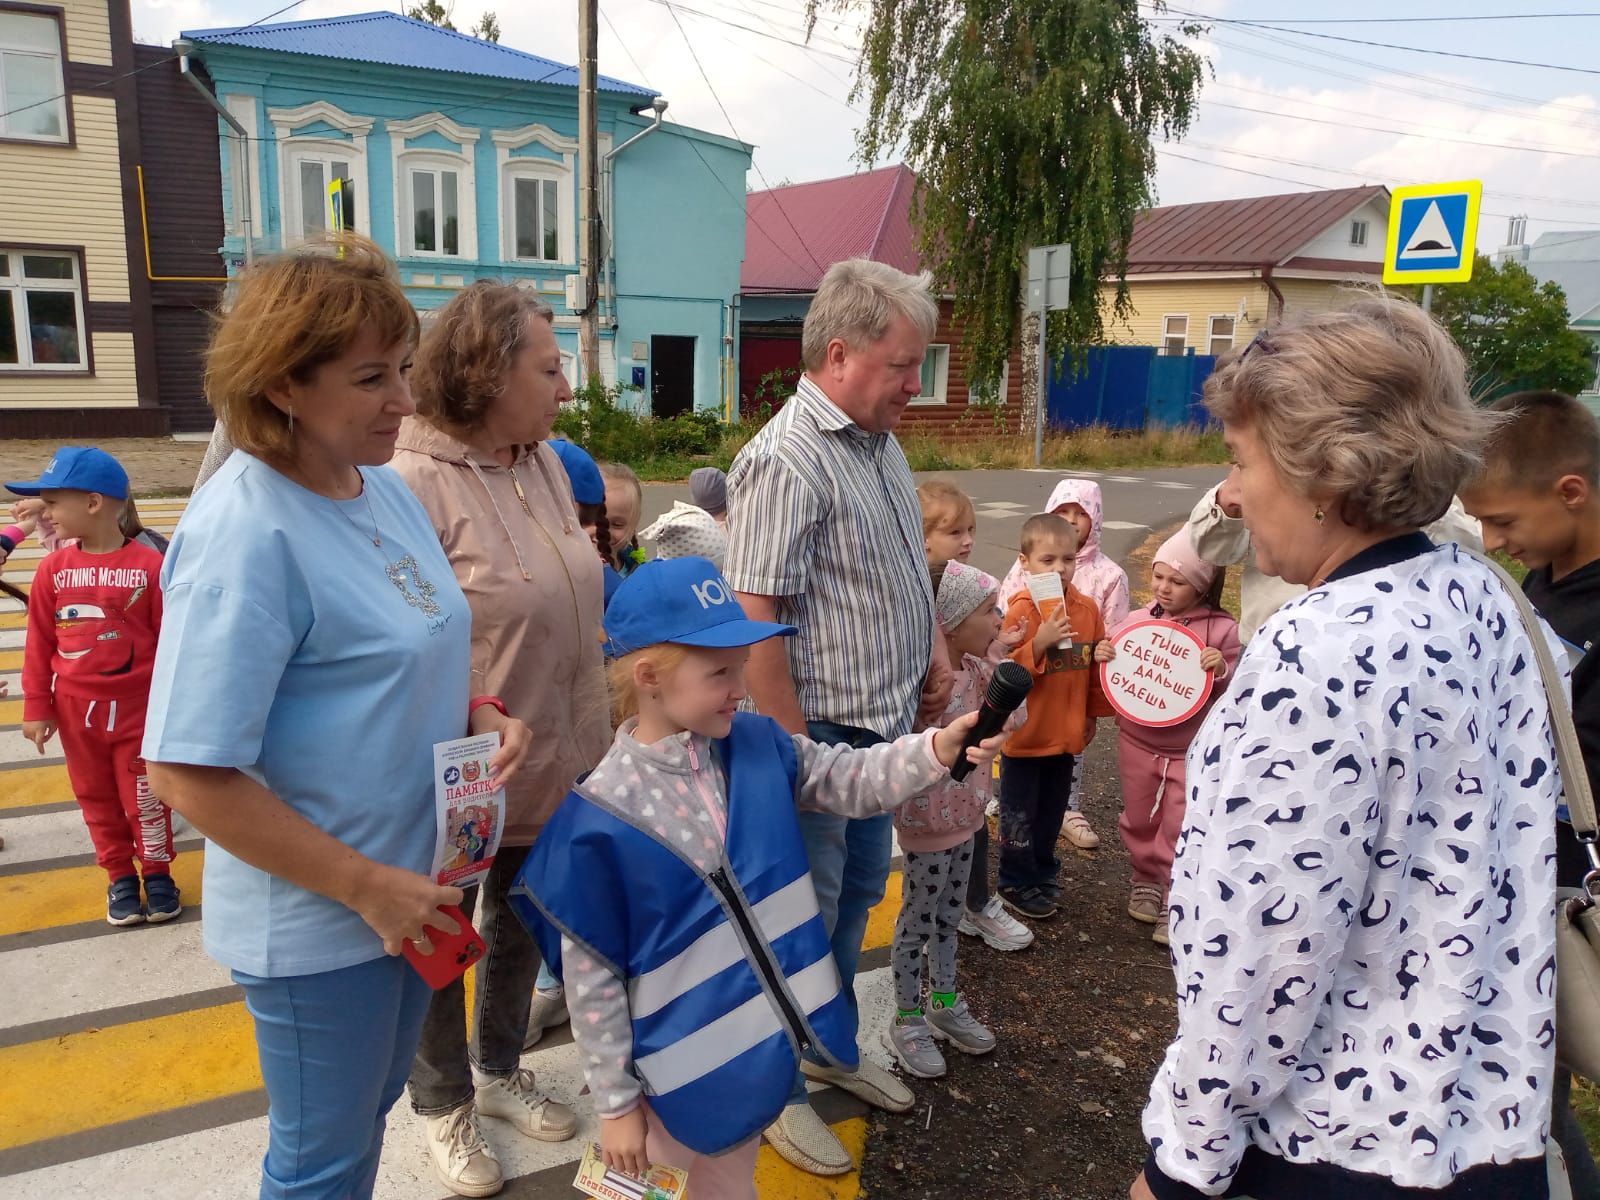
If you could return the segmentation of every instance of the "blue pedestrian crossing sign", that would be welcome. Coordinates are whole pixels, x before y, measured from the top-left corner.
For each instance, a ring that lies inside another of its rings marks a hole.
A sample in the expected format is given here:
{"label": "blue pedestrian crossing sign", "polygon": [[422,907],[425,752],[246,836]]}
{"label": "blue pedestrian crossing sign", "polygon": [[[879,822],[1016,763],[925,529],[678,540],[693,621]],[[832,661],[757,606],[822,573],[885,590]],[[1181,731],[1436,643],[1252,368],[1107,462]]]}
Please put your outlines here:
{"label": "blue pedestrian crossing sign", "polygon": [[1482,189],[1481,181],[1461,181],[1401,187],[1392,191],[1383,281],[1387,284],[1427,284],[1467,282],[1473,273]]}

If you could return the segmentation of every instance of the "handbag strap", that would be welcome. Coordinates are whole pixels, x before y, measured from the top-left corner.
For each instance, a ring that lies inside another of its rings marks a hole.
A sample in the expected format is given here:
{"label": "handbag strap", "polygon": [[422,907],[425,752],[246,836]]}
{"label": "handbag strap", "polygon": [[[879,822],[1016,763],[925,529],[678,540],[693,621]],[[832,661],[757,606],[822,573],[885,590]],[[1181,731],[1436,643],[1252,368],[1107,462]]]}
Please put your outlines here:
{"label": "handbag strap", "polygon": [[1520,585],[1494,559],[1470,550],[1470,554],[1493,572],[1510,594],[1532,643],[1547,696],[1559,770],[1573,827],[1581,840],[1587,844],[1593,861],[1597,826],[1595,804],[1570,707],[1565,698],[1564,679],[1555,661],[1537,613]]}

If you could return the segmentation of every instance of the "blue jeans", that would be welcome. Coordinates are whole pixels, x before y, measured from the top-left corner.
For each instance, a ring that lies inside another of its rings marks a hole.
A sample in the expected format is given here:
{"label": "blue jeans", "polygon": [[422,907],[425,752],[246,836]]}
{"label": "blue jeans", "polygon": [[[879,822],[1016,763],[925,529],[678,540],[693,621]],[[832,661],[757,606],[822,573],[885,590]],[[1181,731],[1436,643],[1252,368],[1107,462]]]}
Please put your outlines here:
{"label": "blue jeans", "polygon": [[259,1194],[262,1200],[362,1200],[372,1195],[388,1112],[404,1090],[433,992],[403,958],[387,956],[354,966],[311,975],[265,979],[234,971],[255,1024],[261,1068],[269,1099],[269,1141]]}
{"label": "blue jeans", "polygon": [[535,983],[536,990],[542,992],[551,992],[563,987],[562,982],[553,974],[548,964],[541,960]]}
{"label": "blue jeans", "polygon": [[[871,909],[883,899],[892,855],[892,817],[888,813],[856,820],[819,812],[800,812],[799,822],[821,915],[830,935],[833,954],[854,1025],[857,1011],[854,982]],[[815,741],[863,748],[886,740],[871,731],[830,722],[808,721],[808,733]],[[788,1103],[806,1103],[804,1076],[798,1074]]]}

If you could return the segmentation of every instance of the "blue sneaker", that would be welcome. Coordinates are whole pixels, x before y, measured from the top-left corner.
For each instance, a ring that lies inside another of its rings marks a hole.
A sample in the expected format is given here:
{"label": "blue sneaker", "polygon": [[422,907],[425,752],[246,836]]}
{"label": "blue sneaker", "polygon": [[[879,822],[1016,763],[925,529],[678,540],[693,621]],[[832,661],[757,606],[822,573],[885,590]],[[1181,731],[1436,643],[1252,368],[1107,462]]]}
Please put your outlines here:
{"label": "blue sneaker", "polygon": [[180,890],[170,875],[146,875],[144,882],[148,922],[159,923],[175,919],[182,911]]}
{"label": "blue sneaker", "polygon": [[141,902],[140,881],[136,875],[130,875],[116,880],[109,885],[107,896],[107,922],[114,926],[130,926],[145,922],[145,911]]}

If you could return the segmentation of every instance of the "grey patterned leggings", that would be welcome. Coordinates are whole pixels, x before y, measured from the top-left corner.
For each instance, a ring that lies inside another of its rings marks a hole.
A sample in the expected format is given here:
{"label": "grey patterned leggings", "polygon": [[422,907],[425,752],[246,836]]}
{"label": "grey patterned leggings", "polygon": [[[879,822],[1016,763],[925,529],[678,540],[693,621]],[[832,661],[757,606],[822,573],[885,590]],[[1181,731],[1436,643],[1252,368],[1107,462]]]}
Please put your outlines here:
{"label": "grey patterned leggings", "polygon": [[922,951],[929,943],[929,990],[954,993],[956,986],[958,927],[965,911],[968,877],[973,865],[974,841],[970,839],[946,850],[926,853],[904,852],[902,902],[895,929],[891,958],[897,1006],[903,1010],[917,1009],[922,1003]]}

